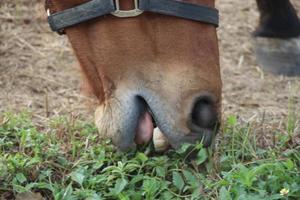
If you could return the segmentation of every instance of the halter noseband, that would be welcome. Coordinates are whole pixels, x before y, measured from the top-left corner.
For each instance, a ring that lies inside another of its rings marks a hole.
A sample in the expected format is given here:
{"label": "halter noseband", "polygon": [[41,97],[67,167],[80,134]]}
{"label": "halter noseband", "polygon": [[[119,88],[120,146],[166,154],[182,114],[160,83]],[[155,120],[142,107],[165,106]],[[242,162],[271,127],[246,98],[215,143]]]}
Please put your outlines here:
{"label": "halter noseband", "polygon": [[189,3],[184,2],[176,0],[134,0],[134,4],[135,8],[131,10],[121,10],[119,0],[93,0],[82,4],[75,7],[58,12],[53,13],[47,5],[46,6],[47,11],[48,15],[48,21],[52,30],[61,34],[64,33],[64,29],[73,26],[93,19],[99,17],[110,14],[120,18],[129,17],[135,17],[145,12],[150,12],[182,18],[184,19],[207,23],[218,27],[219,21],[219,17],[218,10],[204,5]]}

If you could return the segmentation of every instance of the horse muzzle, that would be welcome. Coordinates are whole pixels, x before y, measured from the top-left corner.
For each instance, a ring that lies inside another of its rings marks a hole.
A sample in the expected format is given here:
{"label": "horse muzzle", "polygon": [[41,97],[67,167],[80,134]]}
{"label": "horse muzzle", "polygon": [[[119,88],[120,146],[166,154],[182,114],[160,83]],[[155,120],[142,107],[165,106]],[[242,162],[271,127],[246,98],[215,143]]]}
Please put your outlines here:
{"label": "horse muzzle", "polygon": [[96,120],[96,124],[102,137],[111,139],[120,150],[125,151],[129,149],[135,148],[140,145],[146,145],[153,140],[154,145],[158,151],[164,151],[170,147],[179,148],[184,143],[189,143],[202,142],[205,147],[211,145],[217,132],[219,125],[218,111],[215,103],[212,97],[208,95],[199,96],[192,101],[191,105],[187,106],[190,109],[185,116],[180,110],[175,107],[166,99],[162,99],[154,92],[142,90],[144,91],[138,91],[129,95],[120,95],[119,98],[112,98],[107,102],[98,107],[95,113]]}

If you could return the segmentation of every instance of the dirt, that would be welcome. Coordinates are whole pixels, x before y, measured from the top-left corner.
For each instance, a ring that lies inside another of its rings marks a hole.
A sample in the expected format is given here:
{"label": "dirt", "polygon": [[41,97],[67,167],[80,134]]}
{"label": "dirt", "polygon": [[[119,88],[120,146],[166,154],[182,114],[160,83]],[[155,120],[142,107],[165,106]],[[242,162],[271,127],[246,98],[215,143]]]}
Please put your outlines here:
{"label": "dirt", "polygon": [[[88,98],[83,95],[80,88],[80,75],[76,60],[65,36],[60,36],[50,31],[47,23],[42,0],[0,0],[0,113],[10,110],[17,111],[28,109],[32,112],[36,120],[47,120],[49,116],[58,116],[64,114],[71,114],[85,119],[92,120],[93,114],[91,107],[87,106]],[[220,42],[221,63],[223,82],[223,108],[224,116],[234,114],[247,121],[264,118],[270,120],[280,120],[286,118],[290,100],[293,99],[295,109],[300,112],[300,78],[277,76],[263,73],[256,64],[253,52],[251,33],[254,29],[258,19],[255,1],[225,0],[219,0],[216,6],[220,9],[221,23],[218,30]],[[296,8],[300,8],[299,1]]]}

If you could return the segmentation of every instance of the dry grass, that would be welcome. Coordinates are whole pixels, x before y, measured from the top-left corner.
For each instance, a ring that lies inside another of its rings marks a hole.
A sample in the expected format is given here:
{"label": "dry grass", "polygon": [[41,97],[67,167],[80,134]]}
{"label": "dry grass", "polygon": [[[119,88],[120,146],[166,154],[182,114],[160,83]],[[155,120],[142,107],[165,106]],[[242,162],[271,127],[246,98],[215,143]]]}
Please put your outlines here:
{"label": "dry grass", "polygon": [[50,115],[57,115],[69,113],[88,116],[88,112],[86,106],[82,103],[85,98],[80,91],[80,77],[77,65],[67,41],[65,37],[61,37],[49,31],[43,7],[43,1],[35,1],[21,0],[15,1],[5,0],[1,0],[0,9],[0,60],[0,88],[1,92],[0,97],[0,112],[7,110],[13,110],[17,111],[27,109],[33,110],[37,118],[42,119]]}

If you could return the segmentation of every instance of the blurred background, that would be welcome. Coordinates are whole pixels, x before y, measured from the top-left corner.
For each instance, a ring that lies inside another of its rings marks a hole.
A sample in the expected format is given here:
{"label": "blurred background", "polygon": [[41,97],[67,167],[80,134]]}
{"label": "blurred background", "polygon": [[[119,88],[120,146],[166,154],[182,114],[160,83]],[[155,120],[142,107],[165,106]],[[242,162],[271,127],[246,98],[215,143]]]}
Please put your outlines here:
{"label": "blurred background", "polygon": [[[63,114],[71,114],[89,120],[93,120],[93,111],[90,99],[83,94],[81,90],[79,67],[65,36],[60,36],[50,31],[46,19],[43,0],[0,0],[0,114],[4,111],[20,111],[26,109],[32,112],[36,122],[47,120],[48,116],[55,116]],[[251,34],[257,24],[258,14],[254,0],[245,1],[237,0],[219,0],[217,4],[221,17],[221,23],[218,30],[219,34],[223,83],[223,111],[226,116],[233,114],[246,121],[266,119],[270,122],[279,122],[287,117],[289,108],[300,112],[300,77],[292,77],[276,76],[262,72],[257,65],[253,52]],[[298,0],[292,1],[299,12],[300,4]]]}

